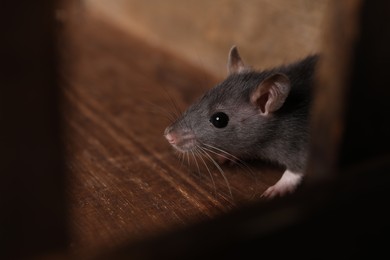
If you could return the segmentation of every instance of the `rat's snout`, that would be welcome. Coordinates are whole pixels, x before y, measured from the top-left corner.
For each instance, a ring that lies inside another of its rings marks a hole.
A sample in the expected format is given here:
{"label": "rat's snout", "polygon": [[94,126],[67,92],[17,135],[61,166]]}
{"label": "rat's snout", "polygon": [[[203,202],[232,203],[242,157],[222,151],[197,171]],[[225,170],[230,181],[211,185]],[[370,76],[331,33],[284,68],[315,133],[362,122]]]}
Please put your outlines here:
{"label": "rat's snout", "polygon": [[176,144],[176,139],[175,135],[170,133],[166,133],[165,136],[165,137],[169,143],[173,145]]}
{"label": "rat's snout", "polygon": [[171,132],[172,127],[170,126],[166,128],[164,132],[164,136],[167,136],[165,135],[169,134],[170,130]]}
{"label": "rat's snout", "polygon": [[178,150],[181,151],[186,151],[191,150],[195,147],[196,141],[195,142],[195,137],[192,131],[188,130],[179,129],[175,129],[174,130],[172,126],[165,128],[164,135],[165,137],[170,144]]}
{"label": "rat's snout", "polygon": [[172,134],[172,127],[170,126],[171,127],[167,127],[164,132],[164,135],[167,140],[171,145],[175,145],[176,144],[176,140],[177,138],[173,132]]}

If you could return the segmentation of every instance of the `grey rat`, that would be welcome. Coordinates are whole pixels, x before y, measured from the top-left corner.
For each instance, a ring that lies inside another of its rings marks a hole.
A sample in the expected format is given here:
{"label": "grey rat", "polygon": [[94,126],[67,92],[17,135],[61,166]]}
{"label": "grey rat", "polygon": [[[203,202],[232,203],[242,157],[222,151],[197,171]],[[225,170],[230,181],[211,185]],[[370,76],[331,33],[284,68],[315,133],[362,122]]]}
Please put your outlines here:
{"label": "grey rat", "polygon": [[229,74],[227,78],[210,90],[197,102],[189,107],[187,111],[171,125],[167,127],[164,134],[169,143],[180,152],[190,152],[198,154],[204,151],[211,151],[226,158],[243,160],[248,159],[258,159],[273,162],[286,168],[280,180],[262,194],[266,197],[272,197],[285,194],[294,191],[301,181],[305,170],[308,155],[310,102],[315,69],[318,59],[318,55],[309,56],[304,59],[288,65],[284,65],[270,70],[256,71],[245,65],[234,45],[230,51],[227,65]]}

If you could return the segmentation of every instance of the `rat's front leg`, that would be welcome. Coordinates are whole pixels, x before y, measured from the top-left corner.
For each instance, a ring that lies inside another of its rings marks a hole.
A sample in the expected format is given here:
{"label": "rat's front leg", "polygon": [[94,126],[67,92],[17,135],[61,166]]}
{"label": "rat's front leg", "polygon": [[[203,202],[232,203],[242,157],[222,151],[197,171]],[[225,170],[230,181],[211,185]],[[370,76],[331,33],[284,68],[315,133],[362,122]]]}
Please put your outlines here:
{"label": "rat's front leg", "polygon": [[269,187],[262,195],[262,197],[272,198],[278,196],[282,196],[288,193],[292,193],[296,188],[298,186],[302,179],[303,175],[302,173],[295,173],[287,169],[283,174],[281,178],[277,183],[272,186]]}

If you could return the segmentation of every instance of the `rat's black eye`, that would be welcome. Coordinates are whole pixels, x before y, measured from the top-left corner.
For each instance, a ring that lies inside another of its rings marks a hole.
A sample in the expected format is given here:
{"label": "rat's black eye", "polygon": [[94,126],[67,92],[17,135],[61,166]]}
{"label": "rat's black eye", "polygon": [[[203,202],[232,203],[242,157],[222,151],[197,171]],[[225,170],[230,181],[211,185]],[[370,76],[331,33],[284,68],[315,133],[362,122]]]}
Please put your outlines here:
{"label": "rat's black eye", "polygon": [[226,127],[228,124],[229,118],[226,114],[222,112],[218,112],[211,116],[210,121],[215,127],[220,128]]}

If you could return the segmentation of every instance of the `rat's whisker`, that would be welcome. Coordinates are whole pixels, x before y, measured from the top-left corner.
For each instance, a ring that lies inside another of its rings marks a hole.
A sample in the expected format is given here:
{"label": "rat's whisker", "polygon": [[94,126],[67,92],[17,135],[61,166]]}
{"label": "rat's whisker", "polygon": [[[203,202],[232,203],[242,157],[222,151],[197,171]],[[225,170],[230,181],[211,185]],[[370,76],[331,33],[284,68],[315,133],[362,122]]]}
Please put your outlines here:
{"label": "rat's whisker", "polygon": [[[248,165],[248,164],[244,162],[244,161],[228,152],[224,150],[208,144],[204,143],[203,145],[211,148],[211,149],[207,149],[206,147],[202,147],[205,149],[210,152],[211,152],[231,161],[236,164],[240,166],[243,170],[247,170],[255,179],[255,181],[257,181],[255,177],[256,176],[252,170]],[[210,150],[212,149],[216,150],[217,151],[214,151]],[[224,153],[226,155],[223,155]],[[220,153],[218,153],[219,151]],[[221,154],[222,152],[223,154]]]}
{"label": "rat's whisker", "polygon": [[180,162],[180,170],[183,166],[184,161],[185,153],[181,152],[180,152],[178,150],[178,155]]}
{"label": "rat's whisker", "polygon": [[224,179],[226,184],[229,191],[230,196],[233,200],[233,197],[230,185],[227,178],[226,177],[224,172],[218,163],[211,157],[207,151],[205,151],[202,147],[198,147],[203,151],[203,153],[215,166],[219,171]]}
{"label": "rat's whisker", "polygon": [[203,158],[201,149],[198,145],[197,147],[198,149],[195,150],[195,152],[199,158],[200,158],[207,170],[211,179],[213,185],[214,191],[215,196],[217,192],[216,189],[216,185],[212,174],[208,166],[207,165],[207,164]]}
{"label": "rat's whisker", "polygon": [[189,152],[186,152],[187,158],[187,162],[188,166],[192,165],[190,163],[190,159]]}
{"label": "rat's whisker", "polygon": [[144,99],[141,102],[141,104],[144,103],[141,107],[142,110],[155,115],[159,115],[164,117],[171,123],[173,123],[176,119],[176,115],[164,107],[156,104],[148,100]]}
{"label": "rat's whisker", "polygon": [[173,98],[165,87],[162,87],[164,91],[165,94],[170,102],[171,106],[173,109],[173,114],[174,114],[177,119],[181,114],[182,113],[180,108],[176,101]]}
{"label": "rat's whisker", "polygon": [[[202,145],[206,146],[222,153],[228,156],[228,158],[232,159],[230,158],[232,158],[238,161],[242,162],[242,160],[230,153],[222,149],[216,147],[209,144],[203,143]],[[203,148],[205,148],[204,146]]]}
{"label": "rat's whisker", "polygon": [[149,113],[154,115],[155,116],[160,116],[164,117],[171,125],[175,120],[175,117],[172,115],[166,110],[160,110],[156,108],[151,108],[149,109],[145,109],[145,111]]}
{"label": "rat's whisker", "polygon": [[235,162],[233,159],[224,154],[217,151],[214,151],[205,147],[201,147],[205,150],[221,157],[228,160],[228,161]]}
{"label": "rat's whisker", "polygon": [[194,151],[191,151],[192,156],[195,162],[198,172],[198,174],[199,178],[201,174],[199,165],[197,161],[196,157],[194,153]]}

